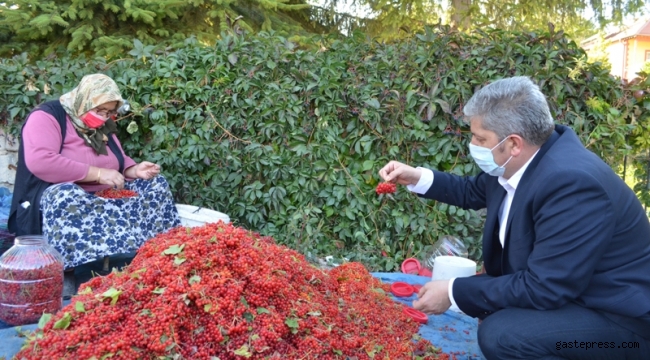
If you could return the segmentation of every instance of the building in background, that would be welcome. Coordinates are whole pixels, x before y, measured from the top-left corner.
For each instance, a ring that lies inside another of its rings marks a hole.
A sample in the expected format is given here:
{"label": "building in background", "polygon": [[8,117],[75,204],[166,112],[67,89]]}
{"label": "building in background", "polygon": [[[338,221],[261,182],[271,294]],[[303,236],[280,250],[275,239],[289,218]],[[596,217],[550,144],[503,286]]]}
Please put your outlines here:
{"label": "building in background", "polygon": [[642,69],[645,63],[650,62],[650,17],[635,22],[628,26],[624,25],[613,31],[608,33],[603,37],[600,35],[593,36],[581,42],[581,46],[585,49],[590,56],[599,49],[602,49],[611,66],[611,71],[612,75],[617,76],[625,80],[631,80],[635,78],[637,73]]}

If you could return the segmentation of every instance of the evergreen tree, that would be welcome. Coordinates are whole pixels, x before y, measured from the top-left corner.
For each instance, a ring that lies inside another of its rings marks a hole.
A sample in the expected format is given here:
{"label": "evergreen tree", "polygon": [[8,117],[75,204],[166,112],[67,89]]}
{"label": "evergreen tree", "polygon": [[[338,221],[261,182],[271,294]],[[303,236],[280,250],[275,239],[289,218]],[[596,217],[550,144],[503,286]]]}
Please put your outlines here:
{"label": "evergreen tree", "polygon": [[[386,39],[405,37],[425,26],[442,22],[451,24],[462,30],[483,29],[489,27],[507,30],[528,31],[534,29],[547,29],[549,22],[554,24],[556,31],[562,30],[574,39],[581,39],[589,36],[610,23],[620,23],[626,15],[643,13],[648,7],[646,0],[518,0],[511,1],[493,0],[447,0],[443,1],[417,0],[323,0],[321,7],[325,9],[332,9],[341,4],[347,4],[356,9],[363,9],[371,15],[352,23],[352,28],[360,28],[370,35]],[[350,21],[342,25],[350,25]]]}
{"label": "evergreen tree", "polygon": [[177,44],[192,36],[201,42],[212,44],[221,32],[230,28],[252,31],[265,30],[286,31],[290,33],[321,32],[328,30],[311,21],[311,7],[303,0],[48,0],[17,0],[0,2],[0,56],[9,56],[24,52],[39,56],[44,56],[63,49],[73,53],[93,54],[110,57],[116,56],[133,47],[135,38],[145,45]]}

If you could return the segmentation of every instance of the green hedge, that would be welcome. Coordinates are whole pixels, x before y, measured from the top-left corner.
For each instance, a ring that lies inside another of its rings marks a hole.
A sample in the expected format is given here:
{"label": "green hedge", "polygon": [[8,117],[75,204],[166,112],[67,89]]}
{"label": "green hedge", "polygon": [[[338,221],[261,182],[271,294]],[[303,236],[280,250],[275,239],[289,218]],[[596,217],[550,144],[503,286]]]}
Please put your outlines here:
{"label": "green hedge", "polygon": [[85,73],[104,72],[115,79],[133,106],[133,113],[119,121],[120,137],[127,153],[138,159],[159,162],[179,202],[214,208],[231,216],[234,223],[270,236],[308,255],[320,256],[329,254],[363,262],[373,270],[394,271],[405,257],[423,257],[442,234],[453,234],[463,239],[470,247],[470,257],[479,260],[482,214],[421,199],[401,187],[393,196],[375,195],[379,169],[391,159],[466,175],[478,172],[468,155],[469,129],[461,120],[462,107],[476,89],[496,79],[516,75],[529,75],[542,86],[558,123],[571,125],[588,147],[615,166],[620,165],[633,123],[647,117],[648,110],[638,106],[630,93],[598,64],[586,64],[583,51],[561,34],[488,32],[465,35],[440,27],[393,45],[369,41],[362,35],[313,39],[313,43],[299,45],[274,34],[235,36],[226,33],[214,47],[188,43],[186,47],[172,51],[139,53],[136,48],[130,56],[107,64],[101,59],[68,58],[41,60],[31,64],[26,57],[0,61],[0,117],[13,132],[36,103],[70,90]]}

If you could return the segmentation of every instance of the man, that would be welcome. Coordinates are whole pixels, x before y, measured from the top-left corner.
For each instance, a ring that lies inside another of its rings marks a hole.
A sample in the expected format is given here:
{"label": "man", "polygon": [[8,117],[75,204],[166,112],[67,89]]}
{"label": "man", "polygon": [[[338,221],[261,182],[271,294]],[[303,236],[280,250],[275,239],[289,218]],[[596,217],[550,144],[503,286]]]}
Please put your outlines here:
{"label": "man", "polygon": [[464,113],[470,123],[472,135],[470,153],[482,171],[475,177],[465,177],[409,166],[392,160],[378,172],[384,180],[404,185],[421,196],[468,209],[488,208],[483,236],[484,275],[430,282],[421,289],[412,306],[428,314],[442,314],[454,303],[466,314],[483,319],[478,331],[479,345],[487,359],[650,359],[650,223],[640,203],[628,186],[597,156],[585,149],[574,132],[568,127],[554,124],[545,97],[527,76],[498,80],[478,91],[465,106]]}

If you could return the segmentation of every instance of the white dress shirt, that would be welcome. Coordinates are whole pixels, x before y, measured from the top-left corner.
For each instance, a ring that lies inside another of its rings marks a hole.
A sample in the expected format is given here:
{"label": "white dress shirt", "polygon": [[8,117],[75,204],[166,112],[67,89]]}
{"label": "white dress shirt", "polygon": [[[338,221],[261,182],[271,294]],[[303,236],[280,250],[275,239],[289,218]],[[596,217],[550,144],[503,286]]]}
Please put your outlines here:
{"label": "white dress shirt", "polygon": [[[508,216],[515,193],[517,187],[525,171],[537,153],[537,151],[519,170],[508,179],[499,176],[498,179],[499,184],[504,187],[507,193],[499,219],[500,219],[499,239],[503,248],[505,241],[505,234]],[[423,194],[427,192],[432,185],[434,180],[434,175],[432,171],[425,168],[419,167],[417,168],[422,170],[421,177],[416,185],[407,185],[407,189],[418,194]],[[448,293],[451,304],[451,308],[458,309],[457,305],[453,297],[453,293],[452,289],[455,278],[450,278],[448,285]]]}

